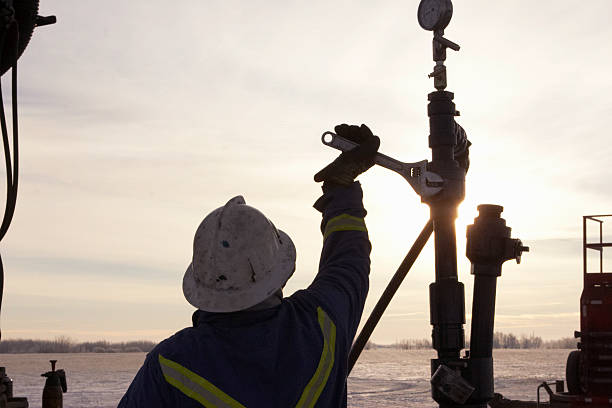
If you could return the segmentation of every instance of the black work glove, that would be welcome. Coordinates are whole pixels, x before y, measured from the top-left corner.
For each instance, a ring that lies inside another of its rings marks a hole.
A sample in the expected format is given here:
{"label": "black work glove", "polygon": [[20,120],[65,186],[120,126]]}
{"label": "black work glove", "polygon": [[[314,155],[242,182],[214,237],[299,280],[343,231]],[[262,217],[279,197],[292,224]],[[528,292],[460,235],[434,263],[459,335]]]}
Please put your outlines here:
{"label": "black work glove", "polygon": [[471,146],[471,142],[467,139],[467,135],[465,131],[459,124],[455,122],[455,135],[457,143],[454,150],[454,157],[457,162],[461,168],[465,169],[466,173],[468,171],[470,163],[469,158],[469,147]]}
{"label": "black work glove", "polygon": [[334,127],[336,134],[360,145],[349,151],[341,153],[339,157],[320,171],[313,177],[316,182],[324,181],[327,184],[351,185],[358,175],[364,172],[373,166],[375,161],[375,156],[380,144],[380,139],[372,133],[370,129],[363,123],[361,126],[342,124]]}

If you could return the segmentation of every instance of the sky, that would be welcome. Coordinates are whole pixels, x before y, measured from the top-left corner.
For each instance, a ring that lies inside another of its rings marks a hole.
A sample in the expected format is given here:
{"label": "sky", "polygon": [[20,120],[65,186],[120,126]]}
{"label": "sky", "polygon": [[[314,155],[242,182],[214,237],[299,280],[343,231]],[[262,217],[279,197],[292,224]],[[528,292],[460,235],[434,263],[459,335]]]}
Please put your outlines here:
{"label": "sky", "polygon": [[[3,338],[49,338],[66,335],[76,340],[160,340],[189,325],[192,308],[182,296],[181,281],[192,254],[193,233],[205,215],[239,193],[291,236],[297,248],[297,271],[284,289],[286,296],[308,285],[316,274],[321,247],[320,214],[311,207],[321,191],[312,176],[338,154],[320,143],[320,135],[340,123],[367,124],[381,139],[380,151],[407,163],[430,158],[426,96],[432,89],[431,33],[421,29],[416,20],[418,1],[181,1],[176,4],[155,0],[122,2],[121,8],[104,7],[92,0],[41,1],[41,15],[56,14],[56,25],[38,28],[19,62],[20,139],[20,190],[13,224],[0,246],[6,277],[1,322]],[[462,46],[460,52],[448,51],[448,90],[454,92],[461,123],[473,144],[465,196],[457,221],[459,278],[466,286],[467,334],[469,330],[473,278],[465,254],[465,227],[473,222],[478,203],[500,204],[513,234],[532,248],[520,265],[508,261],[498,282],[496,330],[552,338],[569,337],[579,326],[579,298],[582,288],[582,215],[612,213],[610,121],[612,114],[612,41],[610,0],[578,1],[456,0],[446,37]],[[428,218],[429,210],[400,175],[375,167],[361,177],[372,249],[371,283],[364,318],[372,308]],[[372,337],[377,344],[430,336],[428,286],[434,280],[433,249],[430,242],[416,262]],[[5,104],[9,83],[4,75]]]}

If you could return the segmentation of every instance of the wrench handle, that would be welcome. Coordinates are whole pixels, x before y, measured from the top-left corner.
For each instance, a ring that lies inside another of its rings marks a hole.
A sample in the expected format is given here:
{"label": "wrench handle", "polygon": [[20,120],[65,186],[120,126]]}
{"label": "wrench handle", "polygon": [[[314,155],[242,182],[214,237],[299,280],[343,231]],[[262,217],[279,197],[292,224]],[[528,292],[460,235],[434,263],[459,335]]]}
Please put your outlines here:
{"label": "wrench handle", "polygon": [[[344,152],[351,150],[360,145],[356,143],[340,136],[332,132],[324,132],[321,138],[323,144]],[[377,153],[375,157],[375,163],[390,170],[401,173],[406,168],[406,164],[381,153]]]}

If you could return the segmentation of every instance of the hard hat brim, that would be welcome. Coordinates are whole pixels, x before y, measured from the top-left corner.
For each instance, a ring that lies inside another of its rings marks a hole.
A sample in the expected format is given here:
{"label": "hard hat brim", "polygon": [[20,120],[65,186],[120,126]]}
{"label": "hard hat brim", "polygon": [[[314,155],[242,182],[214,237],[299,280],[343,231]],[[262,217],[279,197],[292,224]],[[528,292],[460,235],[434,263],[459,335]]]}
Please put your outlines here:
{"label": "hard hat brim", "polygon": [[188,266],[183,279],[183,293],[188,303],[201,310],[211,312],[232,312],[246,309],[259,303],[284,286],[295,270],[296,254],[295,246],[291,239],[285,232],[278,230],[280,237],[281,245],[279,249],[279,255],[272,273],[267,274],[265,279],[255,282],[247,288],[221,291],[206,287],[196,278],[192,264]]}

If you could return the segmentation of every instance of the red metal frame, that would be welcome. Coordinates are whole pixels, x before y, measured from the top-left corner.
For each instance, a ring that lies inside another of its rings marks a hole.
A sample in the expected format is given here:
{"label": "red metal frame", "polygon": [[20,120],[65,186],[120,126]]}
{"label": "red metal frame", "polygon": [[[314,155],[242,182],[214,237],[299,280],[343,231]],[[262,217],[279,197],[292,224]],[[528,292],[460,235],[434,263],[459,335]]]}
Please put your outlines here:
{"label": "red metal frame", "polygon": [[[540,389],[544,388],[549,396],[549,408],[612,408],[612,272],[605,272],[603,252],[607,248],[612,248],[612,243],[603,241],[604,222],[607,217],[612,222],[612,214],[583,216],[583,290],[580,301],[580,332],[576,332],[575,336],[581,340],[578,344],[579,353],[572,352],[568,358],[568,382],[571,374],[573,387],[579,390],[574,392],[564,391],[563,381],[558,381],[554,383],[542,383],[537,390],[537,407],[544,406],[540,400]],[[587,257],[589,250],[599,251],[600,264],[597,272],[588,272]],[[599,241],[589,243],[586,232],[590,222],[596,222],[599,230]],[[571,356],[578,357],[578,365],[569,364],[570,360],[577,362]],[[553,384],[557,385],[554,392],[549,386]],[[578,370],[573,372],[572,367]]]}
{"label": "red metal frame", "polygon": [[[607,397],[612,398],[612,273],[604,271],[603,257],[604,249],[612,247],[612,243],[603,241],[604,222],[607,217],[612,225],[612,214],[607,215],[592,215],[583,217],[583,269],[584,286],[581,298],[580,321],[581,319],[580,336],[581,340],[577,347],[581,349],[580,364],[580,381],[586,397]],[[599,272],[588,272],[587,257],[589,250],[599,251],[600,259]],[[587,233],[589,222],[596,222],[599,229],[599,240],[595,242],[588,242]]]}

